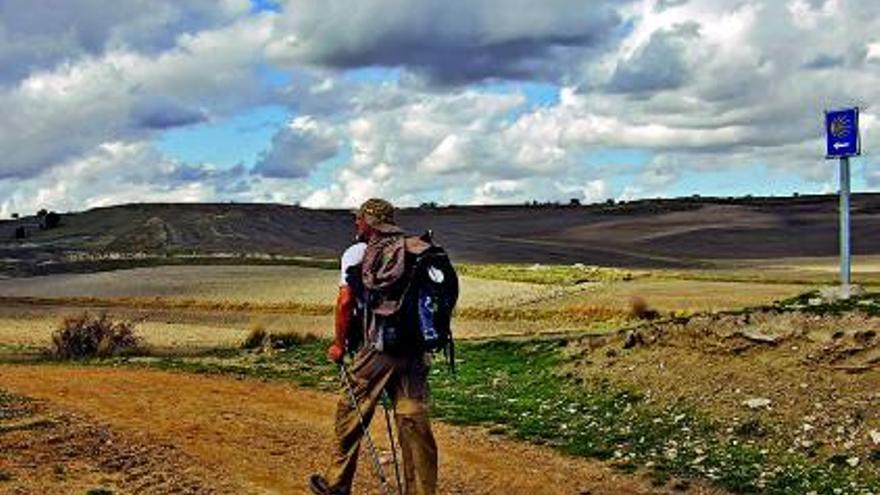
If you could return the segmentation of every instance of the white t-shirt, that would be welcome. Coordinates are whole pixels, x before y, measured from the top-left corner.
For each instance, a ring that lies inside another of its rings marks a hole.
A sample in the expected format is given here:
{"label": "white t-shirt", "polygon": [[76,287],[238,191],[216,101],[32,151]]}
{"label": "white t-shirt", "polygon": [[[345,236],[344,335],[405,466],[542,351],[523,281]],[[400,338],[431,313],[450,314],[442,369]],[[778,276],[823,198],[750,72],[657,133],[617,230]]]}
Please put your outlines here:
{"label": "white t-shirt", "polygon": [[346,278],[347,270],[351,267],[362,263],[367,244],[363,242],[358,242],[346,249],[341,258],[341,269],[340,286],[346,286],[347,284]]}

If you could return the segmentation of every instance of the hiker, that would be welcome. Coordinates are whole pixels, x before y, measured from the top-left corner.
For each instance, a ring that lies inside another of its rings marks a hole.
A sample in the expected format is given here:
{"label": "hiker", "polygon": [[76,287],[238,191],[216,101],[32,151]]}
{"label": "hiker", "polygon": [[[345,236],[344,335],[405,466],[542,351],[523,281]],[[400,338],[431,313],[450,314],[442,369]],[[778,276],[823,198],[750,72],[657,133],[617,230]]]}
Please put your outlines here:
{"label": "hiker", "polygon": [[[406,257],[428,252],[433,245],[424,239],[406,237],[395,222],[393,204],[381,199],[373,198],[363,203],[356,213],[355,221],[358,238],[364,241],[356,243],[346,250],[341,259],[341,280],[337,298],[335,317],[335,338],[327,352],[328,358],[341,366],[343,377],[352,390],[345,390],[337,405],[334,449],[329,467],[324,475],[315,474],[309,479],[312,492],[318,495],[349,495],[354,476],[360,444],[383,392],[387,393],[393,408],[403,467],[402,493],[431,495],[436,492],[437,480],[438,454],[427,411],[427,379],[431,357],[426,348],[403,336],[406,331],[419,332],[405,324],[395,326],[388,323],[390,316],[401,309],[403,286],[410,287],[404,277],[411,276]],[[357,350],[350,368],[350,376],[342,364],[345,353]]]}

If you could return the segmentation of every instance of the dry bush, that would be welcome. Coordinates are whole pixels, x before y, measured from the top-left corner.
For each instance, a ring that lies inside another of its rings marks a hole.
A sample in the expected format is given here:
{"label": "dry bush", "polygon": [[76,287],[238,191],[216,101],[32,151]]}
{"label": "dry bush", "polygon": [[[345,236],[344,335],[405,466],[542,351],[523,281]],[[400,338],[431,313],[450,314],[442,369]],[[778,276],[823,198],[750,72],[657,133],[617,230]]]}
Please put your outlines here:
{"label": "dry bush", "polygon": [[261,348],[266,340],[268,334],[262,325],[257,325],[252,327],[249,333],[242,343],[241,346],[242,349],[254,349]]}
{"label": "dry bush", "polygon": [[140,349],[140,339],[134,334],[134,323],[127,321],[114,322],[105,312],[96,317],[86,312],[81,315],[65,318],[58,329],[53,333],[51,343],[50,352],[53,356],[64,359],[70,359],[94,357],[107,357],[133,353]]}
{"label": "dry bush", "polygon": [[241,344],[241,349],[268,351],[268,350],[285,349],[317,341],[319,337],[310,333],[303,334],[291,332],[277,333],[268,332],[262,324],[256,324],[251,330],[248,335]]}
{"label": "dry bush", "polygon": [[269,340],[270,344],[273,349],[285,349],[314,342],[318,340],[318,338],[315,334],[307,333],[303,334],[291,332],[277,333],[269,333]]}
{"label": "dry bush", "polygon": [[630,307],[630,316],[639,319],[652,320],[659,317],[658,311],[651,309],[645,299],[639,296],[632,296],[629,301]]}

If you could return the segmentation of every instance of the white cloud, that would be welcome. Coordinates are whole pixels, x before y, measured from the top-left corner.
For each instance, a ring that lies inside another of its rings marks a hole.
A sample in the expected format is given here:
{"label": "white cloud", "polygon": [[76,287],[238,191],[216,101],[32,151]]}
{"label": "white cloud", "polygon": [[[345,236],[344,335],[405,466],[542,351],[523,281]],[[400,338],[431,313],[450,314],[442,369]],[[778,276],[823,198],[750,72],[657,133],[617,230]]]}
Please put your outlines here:
{"label": "white cloud", "polygon": [[[385,0],[370,3],[285,1],[283,14],[250,15],[246,0],[176,2],[125,0],[114,13],[95,2],[76,0],[53,12],[37,1],[9,13],[10,3],[0,0],[0,60],[5,68],[0,80],[0,150],[0,198],[6,210],[33,206],[33,198],[63,198],[67,205],[151,197],[299,201],[312,206],[352,206],[372,195],[382,195],[403,203],[544,200],[663,194],[694,171],[763,163],[823,185],[831,177],[822,155],[822,109],[853,104],[862,106],[863,140],[868,153],[880,137],[874,103],[880,99],[879,45],[880,3],[866,0],[743,0],[661,0],[582,2],[563,0],[542,3],[494,0],[441,2]],[[184,164],[145,149],[163,129],[220,119],[263,103],[286,105],[294,119],[277,133],[251,173]],[[623,192],[614,189],[616,169],[591,160],[597,151],[640,150],[650,163]],[[535,103],[502,82],[507,79],[537,82],[559,88],[559,101]],[[269,90],[260,73],[266,63],[288,70],[292,83]],[[395,75],[362,82],[344,69],[379,67]],[[115,173],[126,186],[104,190],[87,186]],[[113,164],[121,155],[144,170],[138,177]],[[71,18],[71,29],[60,29],[63,20]]]}
{"label": "white cloud", "polygon": [[806,0],[793,0],[787,3],[787,8],[791,16],[792,23],[799,28],[805,30],[811,30],[815,29],[822,23],[832,22],[834,16],[841,11],[841,2],[838,0],[824,0],[820,5],[816,5],[815,1],[811,2]]}
{"label": "white cloud", "polygon": [[0,179],[0,217],[8,218],[11,213],[32,213],[42,208],[64,211],[134,202],[190,202],[213,201],[222,196],[231,199],[255,193],[243,168],[222,169],[209,165],[193,166],[184,164],[162,155],[147,142],[106,142],[96,147],[92,152],[28,179]]}
{"label": "white cloud", "polygon": [[268,18],[253,18],[228,27],[180,36],[175,48],[157,55],[147,55],[125,49],[116,50],[67,62],[50,70],[32,72],[12,87],[0,89],[0,104],[5,109],[0,124],[0,149],[8,150],[0,169],[0,178],[16,177],[25,178],[89,152],[107,141],[145,139],[153,129],[202,120],[212,114],[221,115],[263,100],[258,80],[252,69],[259,61],[263,43],[269,38]]}
{"label": "white cloud", "polygon": [[316,120],[310,116],[299,116],[292,120],[287,126],[276,133],[272,140],[269,150],[261,154],[253,169],[255,173],[266,177],[283,178],[295,178],[306,177],[320,163],[336,156],[341,148],[336,128]]}
{"label": "white cloud", "polygon": [[499,77],[529,78],[560,73],[567,68],[566,59],[590,57],[617,38],[621,21],[618,9],[628,1],[598,0],[586,4],[576,0],[548,0],[538,3],[528,0],[376,0],[358,3],[356,7],[344,0],[331,0],[319,2],[289,0],[277,22],[275,39],[269,47],[269,54],[276,62],[296,66],[307,64],[341,68],[369,66],[406,66],[436,82],[454,84]]}
{"label": "white cloud", "polygon": [[495,181],[488,181],[476,187],[472,202],[475,204],[508,204],[516,201],[523,197],[524,191],[524,187],[521,181],[513,180],[499,180]]}

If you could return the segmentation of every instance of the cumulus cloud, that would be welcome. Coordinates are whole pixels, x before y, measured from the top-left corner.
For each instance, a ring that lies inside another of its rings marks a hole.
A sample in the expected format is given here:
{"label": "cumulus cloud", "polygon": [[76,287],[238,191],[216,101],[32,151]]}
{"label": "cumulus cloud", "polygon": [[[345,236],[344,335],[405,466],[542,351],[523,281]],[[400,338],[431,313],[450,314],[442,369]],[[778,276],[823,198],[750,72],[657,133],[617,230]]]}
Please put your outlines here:
{"label": "cumulus cloud", "polygon": [[[876,102],[880,97],[880,3],[866,0],[742,0],[626,0],[529,2],[525,0],[438,1],[382,0],[367,3],[283,1],[280,13],[251,14],[248,1],[188,2],[125,0],[112,10],[92,1],[11,3],[0,0],[0,103],[4,110],[0,123],[0,198],[8,210],[45,193],[85,205],[123,198],[159,198],[300,201],[309,206],[349,206],[378,194],[408,205],[423,202],[512,202],[577,198],[590,202],[663,193],[695,171],[756,164],[789,171],[817,184],[826,184],[833,175],[823,158],[821,113],[824,108],[861,105],[865,147],[880,139]],[[216,121],[266,103],[285,106],[292,119],[278,130],[256,161],[228,169],[184,163],[150,150],[149,142],[169,128]],[[626,173],[592,156],[604,150],[639,150],[648,163],[639,174]],[[129,185],[105,192],[87,185],[98,180],[101,163]],[[545,101],[520,88],[521,81],[538,81],[559,91]],[[284,70],[291,81],[266,85],[261,69]],[[113,165],[119,155],[138,165],[140,177]],[[81,176],[66,187],[79,192],[64,195],[58,178]]]}
{"label": "cumulus cloud", "polygon": [[293,120],[273,137],[270,149],[261,155],[254,168],[254,173],[268,177],[279,178],[294,178],[305,177],[320,163],[337,155],[340,149],[339,140],[333,127],[323,125],[310,116],[301,116]]}
{"label": "cumulus cloud", "polygon": [[104,142],[87,154],[67,161],[62,166],[47,170],[36,176],[26,179],[0,179],[0,216],[6,217],[14,212],[31,213],[43,208],[66,211],[131,202],[192,202],[213,201],[221,197],[229,199],[249,196],[254,186],[244,166],[223,169],[208,165],[185,164],[161,154],[147,142]]}
{"label": "cumulus cloud", "polygon": [[686,52],[688,45],[693,43],[699,36],[699,25],[691,22],[666,30],[659,30],[653,33],[648,42],[629,58],[620,61],[609,83],[609,90],[616,92],[635,93],[652,92],[678,88],[689,79],[689,68],[686,59]]}
{"label": "cumulus cloud", "polygon": [[210,0],[191,0],[184,2],[169,0],[121,0],[113,2],[112,8],[100,0],[49,0],[26,3],[14,0],[1,0],[0,5],[0,79],[0,84],[15,81],[36,70],[50,70],[58,64],[84,56],[99,56],[107,51],[136,46],[140,50],[155,53],[172,48],[178,35],[199,31],[229,22],[247,13],[250,7],[248,0],[224,0],[218,3]]}
{"label": "cumulus cloud", "polygon": [[0,178],[26,178],[78,156],[88,153],[105,142],[144,139],[153,130],[194,123],[205,119],[210,111],[221,115],[263,100],[258,79],[252,68],[260,59],[263,43],[268,39],[269,27],[267,18],[254,18],[227,27],[181,36],[173,49],[155,56],[128,50],[119,50],[66,62],[51,70],[33,72],[13,86],[0,89],[0,105],[5,109],[0,124],[0,149],[8,150],[0,169]]}
{"label": "cumulus cloud", "polygon": [[340,68],[371,66],[406,66],[441,84],[456,84],[490,78],[509,78],[526,79],[559,74],[565,67],[563,58],[594,52],[613,42],[618,33],[621,19],[618,9],[623,0],[603,0],[585,3],[574,0],[551,0],[538,3],[528,0],[382,0],[360,3],[354,8],[350,2],[335,0],[320,2],[289,0],[278,22],[277,30],[279,35],[269,48],[274,60],[291,64],[309,64]]}
{"label": "cumulus cloud", "polygon": [[208,119],[207,112],[203,109],[188,106],[167,97],[144,98],[132,106],[131,115],[134,126],[139,128],[160,130],[189,125],[202,122]]}

